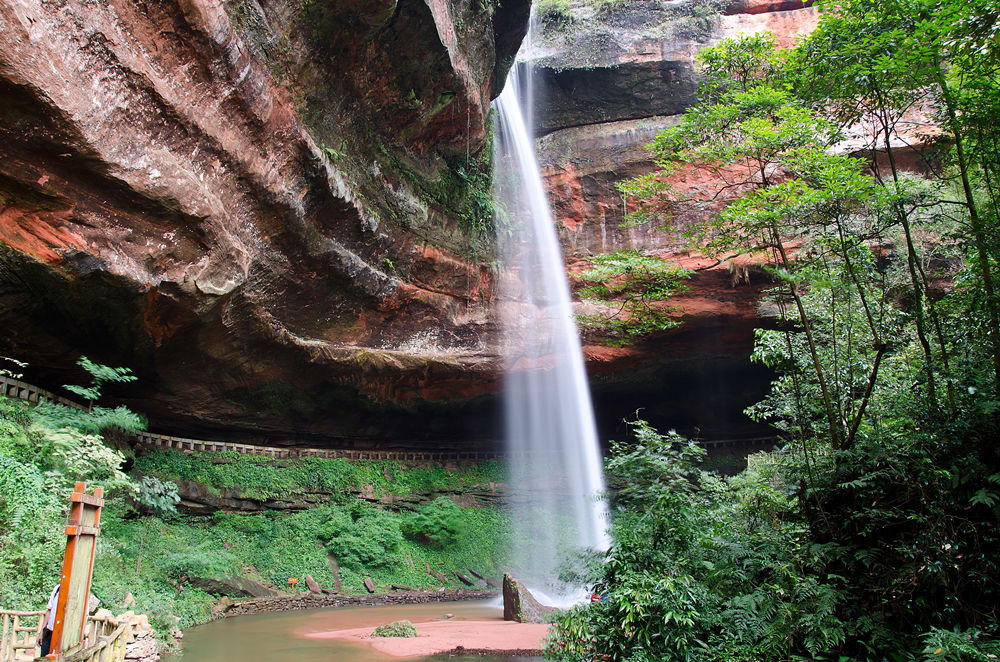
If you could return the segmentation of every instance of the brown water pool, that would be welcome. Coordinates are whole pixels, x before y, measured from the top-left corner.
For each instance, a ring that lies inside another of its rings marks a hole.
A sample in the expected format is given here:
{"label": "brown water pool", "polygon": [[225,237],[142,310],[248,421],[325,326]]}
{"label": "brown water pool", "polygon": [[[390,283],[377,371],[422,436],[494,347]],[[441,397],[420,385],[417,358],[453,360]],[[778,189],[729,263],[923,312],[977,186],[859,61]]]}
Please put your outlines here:
{"label": "brown water pool", "polygon": [[[494,601],[467,601],[424,604],[306,610],[230,618],[186,630],[183,642],[183,655],[164,656],[164,662],[303,662],[307,661],[366,662],[424,662],[450,660],[456,662],[464,658],[440,656],[422,658],[398,658],[385,655],[364,644],[328,639],[311,639],[304,636],[309,633],[353,628],[370,627],[405,619],[416,624],[444,619],[446,614],[452,614],[452,620],[481,620],[502,619],[502,608]],[[487,662],[543,662],[541,657],[469,657],[465,660]]]}

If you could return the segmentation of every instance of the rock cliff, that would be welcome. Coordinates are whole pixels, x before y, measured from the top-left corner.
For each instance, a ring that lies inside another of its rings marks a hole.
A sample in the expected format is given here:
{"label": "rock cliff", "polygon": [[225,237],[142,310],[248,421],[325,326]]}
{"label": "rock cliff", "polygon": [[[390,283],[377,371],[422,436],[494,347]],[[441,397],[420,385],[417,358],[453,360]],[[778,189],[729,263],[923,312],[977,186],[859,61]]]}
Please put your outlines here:
{"label": "rock cliff", "polygon": [[[447,446],[495,437],[498,375],[489,204],[488,111],[526,31],[529,0],[169,0],[159,2],[6,0],[0,7],[0,254],[0,354],[30,361],[28,379],[51,386],[84,378],[68,369],[79,354],[136,370],[140,386],[110,394],[148,414],[158,431],[201,437],[368,446],[404,441]],[[541,158],[570,270],[579,270],[593,254],[627,247],[654,250],[689,267],[710,266],[660,234],[621,228],[621,202],[613,183],[651,167],[642,145],[693,101],[697,81],[692,59],[699,48],[738,31],[772,29],[786,42],[813,26],[816,14],[797,0],[737,0],[717,9],[713,3],[641,1],[573,4],[567,24],[550,24],[533,57],[542,75]],[[744,433],[739,409],[764,391],[767,374],[747,363],[759,283],[716,267],[699,272],[690,291],[679,298],[684,327],[631,348],[587,346],[605,438],[619,434],[618,421],[641,403],[648,418],[687,430],[713,419],[709,437]]]}
{"label": "rock cliff", "polygon": [[[682,326],[627,347],[607,347],[599,333],[590,333],[585,351],[594,381],[595,404],[604,415],[604,437],[624,435],[624,426],[616,422],[643,406],[642,416],[656,424],[711,438],[753,437],[768,432],[746,420],[740,411],[766,394],[769,372],[749,363],[754,328],[762,323],[756,309],[765,279],[749,265],[718,264],[688,252],[676,233],[625,225],[622,195],[615,189],[616,182],[654,170],[647,146],[659,130],[678,121],[680,114],[696,101],[698,76],[694,59],[700,49],[741,33],[773,32],[779,44],[787,46],[816,27],[817,11],[798,0],[768,1],[741,0],[725,2],[638,2],[570,3],[542,16],[530,58],[538,73],[539,158],[570,273],[584,269],[594,255],[625,249],[643,250],[695,271],[687,291],[670,299]],[[700,182],[683,178],[675,184],[695,189]]]}
{"label": "rock cliff", "polygon": [[129,394],[154,421],[173,430],[238,425],[265,432],[370,435],[388,434],[383,414],[421,402],[468,398],[489,389],[496,373],[488,304],[494,279],[488,268],[490,220],[481,199],[490,183],[485,118],[526,28],[529,0],[165,0],[161,2],[9,0],[0,6],[0,352],[32,362],[38,379],[58,383],[74,377],[63,372],[36,372],[42,366],[68,366],[80,351],[102,362],[133,366],[143,385]]}

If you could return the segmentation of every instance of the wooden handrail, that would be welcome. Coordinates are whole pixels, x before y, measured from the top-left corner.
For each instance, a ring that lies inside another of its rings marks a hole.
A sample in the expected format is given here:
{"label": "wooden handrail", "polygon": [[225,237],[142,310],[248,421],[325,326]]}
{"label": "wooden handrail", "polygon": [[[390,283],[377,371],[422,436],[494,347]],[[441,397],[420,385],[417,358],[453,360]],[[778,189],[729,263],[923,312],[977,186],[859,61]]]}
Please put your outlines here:
{"label": "wooden handrail", "polygon": [[[369,450],[334,448],[317,448],[286,446],[278,447],[234,442],[203,440],[146,432],[135,434],[135,440],[141,444],[176,450],[186,453],[231,451],[243,454],[262,455],[280,458],[301,458],[314,457],[328,459],[369,460],[393,460],[403,462],[432,462],[504,460],[510,455],[501,451],[433,451],[407,450]],[[53,400],[65,405],[83,408],[78,404],[39,388],[11,378],[0,376],[0,394],[36,402],[41,398]],[[709,449],[717,449],[731,447],[737,448],[749,446],[774,446],[780,441],[776,436],[761,437],[723,440],[697,440],[698,444]]]}
{"label": "wooden handrail", "polygon": [[[91,662],[97,659],[101,662],[124,662],[126,646],[131,635],[131,629],[127,621],[122,621],[110,634],[99,636],[97,642],[90,645],[83,649],[61,658],[61,662]],[[102,654],[106,649],[110,649],[109,654]]]}
{"label": "wooden handrail", "polygon": [[[28,611],[0,610],[0,662],[13,662],[18,659],[18,651],[32,650],[38,647],[40,640],[43,624],[44,611]],[[37,624],[33,626],[26,626],[21,624],[22,618],[37,618]]]}
{"label": "wooden handrail", "polygon": [[[132,632],[128,619],[119,620],[105,615],[97,617],[88,617],[84,638],[80,647],[76,647],[66,655],[58,658],[59,662],[123,662],[126,650],[126,644],[131,640]],[[28,611],[0,610],[0,662],[17,662],[25,658],[18,655],[19,651],[37,651],[40,641],[45,611]],[[38,617],[37,626],[20,626],[20,618]],[[36,653],[30,653],[30,659],[35,659]]]}

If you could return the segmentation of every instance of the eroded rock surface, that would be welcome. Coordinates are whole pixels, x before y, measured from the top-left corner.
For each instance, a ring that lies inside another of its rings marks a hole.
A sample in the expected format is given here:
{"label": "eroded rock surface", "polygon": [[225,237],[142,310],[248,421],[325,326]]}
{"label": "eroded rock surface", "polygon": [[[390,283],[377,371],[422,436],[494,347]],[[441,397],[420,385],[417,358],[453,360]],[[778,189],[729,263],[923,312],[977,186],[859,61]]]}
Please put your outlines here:
{"label": "eroded rock surface", "polygon": [[[11,0],[0,7],[0,308],[5,324],[0,354],[29,360],[27,379],[50,387],[87,378],[69,368],[79,354],[136,370],[139,385],[109,393],[149,415],[154,429],[183,436],[382,448],[401,442],[446,447],[492,441],[497,434],[495,394],[500,385],[491,248],[476,199],[486,185],[486,113],[526,29],[529,0],[165,0],[161,3]],[[697,81],[692,59],[700,47],[742,30],[774,29],[786,43],[815,24],[816,14],[796,0],[734,0],[720,15],[671,14],[680,3],[634,3],[622,13],[578,6],[578,30],[543,46],[536,56],[545,83],[541,158],[570,268],[578,271],[594,253],[637,247],[706,267],[665,235],[621,227],[621,200],[613,183],[651,167],[642,145],[693,101]],[[720,421],[720,432],[767,382],[746,363],[760,281],[717,267],[699,273],[679,302],[686,325],[650,344],[620,349],[591,343],[587,351],[605,438],[617,436],[619,421],[639,404],[662,409],[662,420]]]}
{"label": "eroded rock surface", "polygon": [[506,573],[503,578],[502,588],[504,620],[522,623],[544,623],[547,614],[554,612],[555,608],[541,604],[524,584]]}
{"label": "eroded rock surface", "polygon": [[[618,438],[627,433],[621,418],[639,415],[655,423],[709,439],[752,437],[768,432],[744,418],[741,411],[766,393],[770,372],[749,363],[754,328],[763,324],[758,309],[761,291],[768,283],[762,272],[749,263],[718,263],[689,252],[677,232],[625,224],[623,198],[614,184],[655,169],[647,146],[661,129],[676,124],[685,109],[696,102],[698,77],[695,56],[703,48],[740,33],[773,32],[780,45],[787,46],[816,27],[818,12],[801,1],[734,0],[712,12],[710,3],[660,2],[610,3],[597,6],[574,2],[571,18],[547,26],[530,56],[540,71],[539,157],[569,272],[586,270],[595,255],[634,249],[660,256],[675,264],[695,270],[687,291],[669,300],[683,325],[626,347],[609,346],[599,332],[585,335],[585,349],[603,438]],[[699,180],[698,173],[681,171],[672,183],[693,192],[712,183]],[[586,302],[576,304],[582,314],[613,313]],[[679,215],[673,223],[680,228],[695,218]]]}
{"label": "eroded rock surface", "polygon": [[[81,351],[103,362],[132,366],[142,380],[130,394],[162,429],[221,425],[304,434],[385,436],[384,413],[424,401],[461,400],[492,390],[496,359],[487,304],[492,294],[488,241],[477,235],[474,175],[485,170],[486,112],[525,30],[528,0],[373,0],[297,2],[290,0],[167,0],[156,3],[14,0],[0,7],[0,307],[5,325],[0,351],[40,366],[69,366]],[[58,384],[80,375],[40,374]]]}

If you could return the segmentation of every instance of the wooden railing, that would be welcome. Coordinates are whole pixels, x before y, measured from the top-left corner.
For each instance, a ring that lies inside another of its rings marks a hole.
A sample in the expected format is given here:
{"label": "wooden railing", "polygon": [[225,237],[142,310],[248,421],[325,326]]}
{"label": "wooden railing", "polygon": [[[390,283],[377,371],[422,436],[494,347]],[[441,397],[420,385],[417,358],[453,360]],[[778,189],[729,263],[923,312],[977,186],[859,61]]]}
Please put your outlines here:
{"label": "wooden railing", "polygon": [[[0,610],[0,662],[19,662],[23,660],[33,660],[36,656],[42,629],[44,611],[12,611]],[[25,618],[30,622],[34,619],[35,625],[25,625]]]}
{"label": "wooden railing", "polygon": [[82,405],[33,385],[24,382],[4,375],[0,375],[0,395],[25,400],[36,403],[43,399],[58,403],[63,405],[77,409],[86,409]]}
{"label": "wooden railing", "polygon": [[[121,662],[125,659],[126,647],[131,637],[131,627],[127,618],[119,620],[112,617],[105,612],[105,615],[88,617],[84,632],[84,637],[79,647],[58,658],[62,662]],[[43,621],[44,611],[14,611],[0,610],[0,662],[29,662],[38,658]],[[25,626],[25,619],[35,624]]]}
{"label": "wooden railing", "polygon": [[59,658],[60,662],[124,662],[127,645],[131,638],[131,627],[127,619],[122,619],[120,623],[113,618],[97,619],[92,618],[87,621],[85,638],[81,648],[75,651],[71,651]]}

